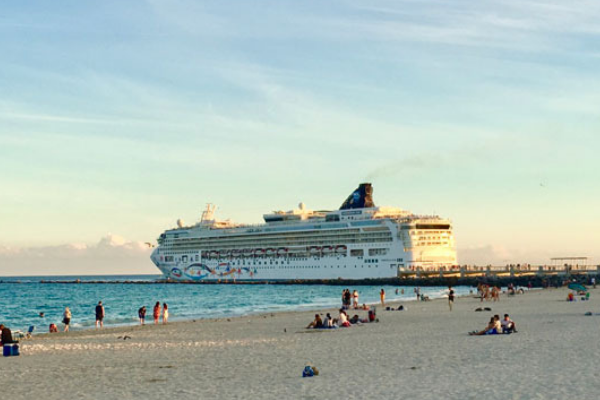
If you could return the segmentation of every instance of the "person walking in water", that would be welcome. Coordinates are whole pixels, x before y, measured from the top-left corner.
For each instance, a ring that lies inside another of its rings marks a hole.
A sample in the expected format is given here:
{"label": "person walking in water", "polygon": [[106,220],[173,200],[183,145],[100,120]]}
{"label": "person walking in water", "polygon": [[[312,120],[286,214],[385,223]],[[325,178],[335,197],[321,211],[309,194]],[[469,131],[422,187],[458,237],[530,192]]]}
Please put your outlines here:
{"label": "person walking in water", "polygon": [[163,320],[163,324],[166,324],[168,321],[169,314],[168,307],[167,303],[163,303],[163,311],[162,316]]}
{"label": "person walking in water", "polygon": [[156,302],[156,303],[153,309],[153,313],[154,323],[157,324],[159,323],[160,309],[160,302]]}
{"label": "person walking in water", "polygon": [[381,305],[384,306],[385,306],[385,290],[382,288],[380,292]]}
{"label": "person walking in water", "polygon": [[143,325],[145,324],[146,308],[145,306],[142,306],[138,311],[139,320],[141,325]]}
{"label": "person walking in water", "polygon": [[453,289],[451,288],[453,287],[449,287],[448,302],[450,311],[452,311],[453,304],[454,302],[455,294]]}
{"label": "person walking in water", "polygon": [[70,310],[69,307],[65,307],[65,309],[63,315],[63,322],[65,326],[64,331],[64,332],[68,332],[69,331],[69,327],[72,315]]}
{"label": "person walking in water", "polygon": [[95,324],[96,330],[98,327],[102,328],[103,326],[103,320],[105,316],[105,310],[103,304],[102,306],[102,301],[99,301],[98,304],[95,309],[96,319]]}

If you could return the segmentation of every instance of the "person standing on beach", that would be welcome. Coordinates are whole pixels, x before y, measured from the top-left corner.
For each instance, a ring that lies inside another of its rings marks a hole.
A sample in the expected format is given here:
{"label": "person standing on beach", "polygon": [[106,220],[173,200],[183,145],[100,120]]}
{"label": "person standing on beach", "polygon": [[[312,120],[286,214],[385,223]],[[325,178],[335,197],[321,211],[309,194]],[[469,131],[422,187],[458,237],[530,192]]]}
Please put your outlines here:
{"label": "person standing on beach", "polygon": [[380,297],[382,306],[385,306],[385,290],[382,288],[380,292]]}
{"label": "person standing on beach", "polygon": [[69,331],[69,327],[72,315],[70,310],[69,307],[65,307],[65,309],[63,315],[63,322],[65,326],[64,331],[64,332],[68,332]]}
{"label": "person standing on beach", "polygon": [[451,312],[452,310],[453,304],[454,302],[455,294],[453,289],[451,288],[453,287],[449,287],[449,293],[448,298],[449,308]]}
{"label": "person standing on beach", "polygon": [[139,320],[141,325],[143,325],[145,324],[146,308],[145,306],[142,306],[138,311]]}
{"label": "person standing on beach", "polygon": [[157,324],[159,323],[160,309],[160,302],[157,301],[153,309],[153,313],[154,323]]}
{"label": "person standing on beach", "polygon": [[354,290],[353,293],[353,306],[356,310],[358,308],[359,300],[359,295],[357,290]]}
{"label": "person standing on beach", "polygon": [[169,314],[168,307],[167,303],[163,303],[163,311],[162,316],[163,320],[163,324],[166,324],[168,321]]}
{"label": "person standing on beach", "polygon": [[102,301],[99,301],[98,304],[95,309],[96,318],[95,325],[97,330],[98,327],[103,328],[103,321],[105,314],[105,310],[103,304],[102,306]]}

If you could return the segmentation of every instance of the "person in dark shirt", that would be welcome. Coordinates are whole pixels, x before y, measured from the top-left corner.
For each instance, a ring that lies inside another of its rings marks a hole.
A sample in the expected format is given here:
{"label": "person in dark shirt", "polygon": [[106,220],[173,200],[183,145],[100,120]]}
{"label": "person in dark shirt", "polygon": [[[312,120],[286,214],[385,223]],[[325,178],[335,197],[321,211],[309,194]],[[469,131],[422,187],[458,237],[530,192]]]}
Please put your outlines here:
{"label": "person in dark shirt", "polygon": [[2,324],[0,327],[1,334],[0,345],[14,343],[11,330],[7,327],[6,327]]}
{"label": "person in dark shirt", "polygon": [[99,327],[97,326],[103,327],[103,320],[105,315],[105,311],[101,301],[99,301],[99,302],[95,309],[96,319],[95,325],[97,329]]}
{"label": "person in dark shirt", "polygon": [[145,305],[138,310],[138,314],[141,326],[142,325],[146,324],[145,323],[146,309]]}

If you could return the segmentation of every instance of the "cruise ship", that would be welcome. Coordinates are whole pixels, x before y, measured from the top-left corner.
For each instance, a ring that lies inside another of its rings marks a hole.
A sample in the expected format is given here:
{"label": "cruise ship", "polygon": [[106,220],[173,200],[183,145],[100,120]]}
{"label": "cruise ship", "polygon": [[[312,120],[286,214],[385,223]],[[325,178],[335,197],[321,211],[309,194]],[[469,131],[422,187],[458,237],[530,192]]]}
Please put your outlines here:
{"label": "cruise ship", "polygon": [[199,223],[186,227],[180,219],[177,228],[165,231],[158,239],[158,245],[151,255],[151,260],[168,280],[189,281],[302,281],[379,279],[397,277],[402,270],[427,269],[455,265],[457,261],[451,221],[432,215],[416,215],[398,208],[374,206],[372,184],[363,183],[346,199],[337,211],[311,211],[301,202],[297,210],[279,211],[264,215],[264,224],[255,225],[241,224],[215,219],[215,206],[208,204]]}

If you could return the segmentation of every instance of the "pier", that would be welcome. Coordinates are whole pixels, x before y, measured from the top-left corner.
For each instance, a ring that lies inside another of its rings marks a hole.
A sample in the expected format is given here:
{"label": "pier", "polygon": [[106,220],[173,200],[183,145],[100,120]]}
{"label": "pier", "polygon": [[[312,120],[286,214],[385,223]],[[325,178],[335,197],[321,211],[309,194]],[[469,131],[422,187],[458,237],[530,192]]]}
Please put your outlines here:
{"label": "pier", "polygon": [[457,278],[495,278],[548,277],[568,277],[574,275],[586,276],[591,275],[596,276],[600,274],[600,265],[573,265],[567,264],[559,266],[555,265],[541,265],[535,266],[528,264],[524,265],[490,266],[466,266],[443,267],[435,269],[426,269],[418,267],[399,271],[399,278],[402,280],[434,278],[438,279]]}

